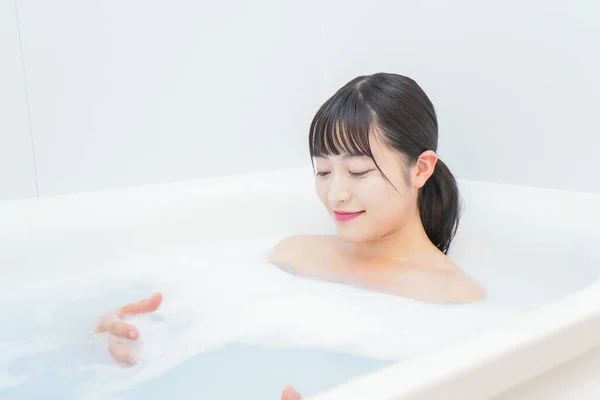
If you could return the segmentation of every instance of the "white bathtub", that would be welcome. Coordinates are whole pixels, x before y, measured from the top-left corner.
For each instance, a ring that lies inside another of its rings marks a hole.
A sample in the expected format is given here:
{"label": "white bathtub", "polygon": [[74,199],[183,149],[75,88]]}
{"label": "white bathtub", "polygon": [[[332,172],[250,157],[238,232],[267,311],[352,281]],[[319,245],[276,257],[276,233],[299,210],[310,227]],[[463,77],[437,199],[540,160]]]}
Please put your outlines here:
{"label": "white bathtub", "polygon": [[[530,290],[543,300],[524,315],[468,339],[409,359],[345,383],[311,398],[315,400],[382,399],[468,399],[551,398],[596,399],[600,389],[600,356],[600,318],[600,285],[596,282],[600,276],[600,210],[600,195],[460,181],[465,213],[449,255],[458,262],[470,265],[469,272],[476,276],[480,269],[492,270],[522,290]],[[177,183],[0,203],[0,260],[2,271],[0,290],[5,292],[58,277],[99,269],[125,258],[148,256],[209,241],[282,236],[291,234],[332,232],[333,226],[314,195],[311,168],[294,169]]]}

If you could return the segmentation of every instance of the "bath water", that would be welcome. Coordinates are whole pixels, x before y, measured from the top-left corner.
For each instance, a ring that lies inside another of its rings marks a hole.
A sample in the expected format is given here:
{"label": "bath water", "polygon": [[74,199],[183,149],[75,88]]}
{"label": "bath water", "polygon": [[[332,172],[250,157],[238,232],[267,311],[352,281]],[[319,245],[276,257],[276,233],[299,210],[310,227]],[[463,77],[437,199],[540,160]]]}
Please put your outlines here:
{"label": "bath water", "polygon": [[[471,305],[435,305],[332,283],[295,277],[266,262],[266,255],[275,240],[260,240],[241,243],[217,243],[196,248],[120,261],[90,273],[56,277],[54,281],[26,285],[0,294],[0,399],[58,398],[63,399],[162,399],[166,397],[198,399],[278,399],[283,388],[290,383],[307,397],[361,375],[440,347],[508,320],[528,308],[521,300],[518,306],[493,298]],[[126,303],[148,297],[157,290],[163,293],[163,303],[157,312],[129,317],[140,331],[140,340],[130,343],[140,362],[132,368],[114,363],[107,351],[108,335],[94,333],[97,317]]]}

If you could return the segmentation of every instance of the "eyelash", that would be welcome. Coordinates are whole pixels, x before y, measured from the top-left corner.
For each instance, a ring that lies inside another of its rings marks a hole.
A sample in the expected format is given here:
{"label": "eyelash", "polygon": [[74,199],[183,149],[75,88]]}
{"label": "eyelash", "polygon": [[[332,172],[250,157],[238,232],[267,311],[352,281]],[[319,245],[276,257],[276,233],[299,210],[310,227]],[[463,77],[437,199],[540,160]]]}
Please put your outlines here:
{"label": "eyelash", "polygon": [[369,172],[371,171],[368,170],[366,171],[365,171],[357,173],[350,172],[350,175],[354,177],[361,177],[365,175]]}
{"label": "eyelash", "polygon": [[[356,173],[350,172],[348,173],[353,177],[361,177],[365,175],[372,170],[369,170],[365,171]],[[317,176],[319,176],[323,177],[329,174],[331,172],[327,171],[325,172],[317,172]]]}

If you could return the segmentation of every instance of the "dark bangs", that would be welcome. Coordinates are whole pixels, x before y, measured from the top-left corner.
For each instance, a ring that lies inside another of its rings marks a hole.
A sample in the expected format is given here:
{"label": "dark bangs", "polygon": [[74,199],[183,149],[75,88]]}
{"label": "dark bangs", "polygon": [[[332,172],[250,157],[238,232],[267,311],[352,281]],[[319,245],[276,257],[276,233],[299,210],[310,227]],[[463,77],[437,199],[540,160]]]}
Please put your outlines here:
{"label": "dark bangs", "polygon": [[337,155],[348,153],[353,155],[368,156],[373,158],[369,143],[369,132],[374,122],[374,112],[365,102],[358,88],[354,85],[346,85],[325,102],[317,112],[310,126],[309,137],[309,145],[311,160],[315,157]]}

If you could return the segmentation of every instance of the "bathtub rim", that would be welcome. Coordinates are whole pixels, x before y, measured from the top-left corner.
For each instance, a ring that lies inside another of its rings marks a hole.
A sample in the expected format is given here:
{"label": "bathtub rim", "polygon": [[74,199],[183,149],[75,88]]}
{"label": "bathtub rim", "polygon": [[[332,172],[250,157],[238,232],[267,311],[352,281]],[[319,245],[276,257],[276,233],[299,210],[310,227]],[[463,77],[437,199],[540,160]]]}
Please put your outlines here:
{"label": "bathtub rim", "polygon": [[[488,330],[452,344],[358,377],[311,397],[305,400],[343,400],[350,399],[395,400],[445,398],[478,399],[496,396],[576,358],[589,351],[600,346],[600,306],[595,305],[600,299],[600,282],[596,282],[583,289],[554,302],[546,304]],[[511,369],[506,368],[507,363],[519,367]]]}
{"label": "bathtub rim", "polygon": [[[257,182],[268,182],[269,184],[259,188],[272,196],[282,196],[281,186],[284,186],[286,195],[300,195],[319,203],[315,192],[308,194],[305,186],[289,186],[288,181],[298,180],[314,189],[312,166],[305,165],[298,167],[275,169],[254,172],[236,173],[220,176],[210,176],[189,180],[142,184],[133,186],[53,195],[0,201],[0,234],[17,232],[34,228],[51,226],[57,223],[72,222],[74,212],[78,218],[77,210],[69,209],[69,214],[35,220],[45,212],[81,204],[96,204],[106,201],[113,205],[122,200],[127,199],[126,209],[117,208],[116,212],[132,212],[132,221],[139,216],[145,217],[148,210],[155,212],[169,206],[177,205],[176,201],[181,199],[181,195],[191,196],[200,201],[214,201],[224,195],[231,196],[249,188]],[[540,194],[559,195],[563,201],[600,202],[600,193],[531,186],[517,184],[493,182],[456,178],[464,207],[465,195],[465,188],[486,188],[494,191]],[[156,203],[150,209],[139,210],[135,202],[149,195],[157,195]],[[215,188],[219,189],[215,192],[211,192]],[[108,212],[105,208],[100,212]],[[199,188],[203,188],[202,194]],[[116,211],[110,208],[110,212]]]}

